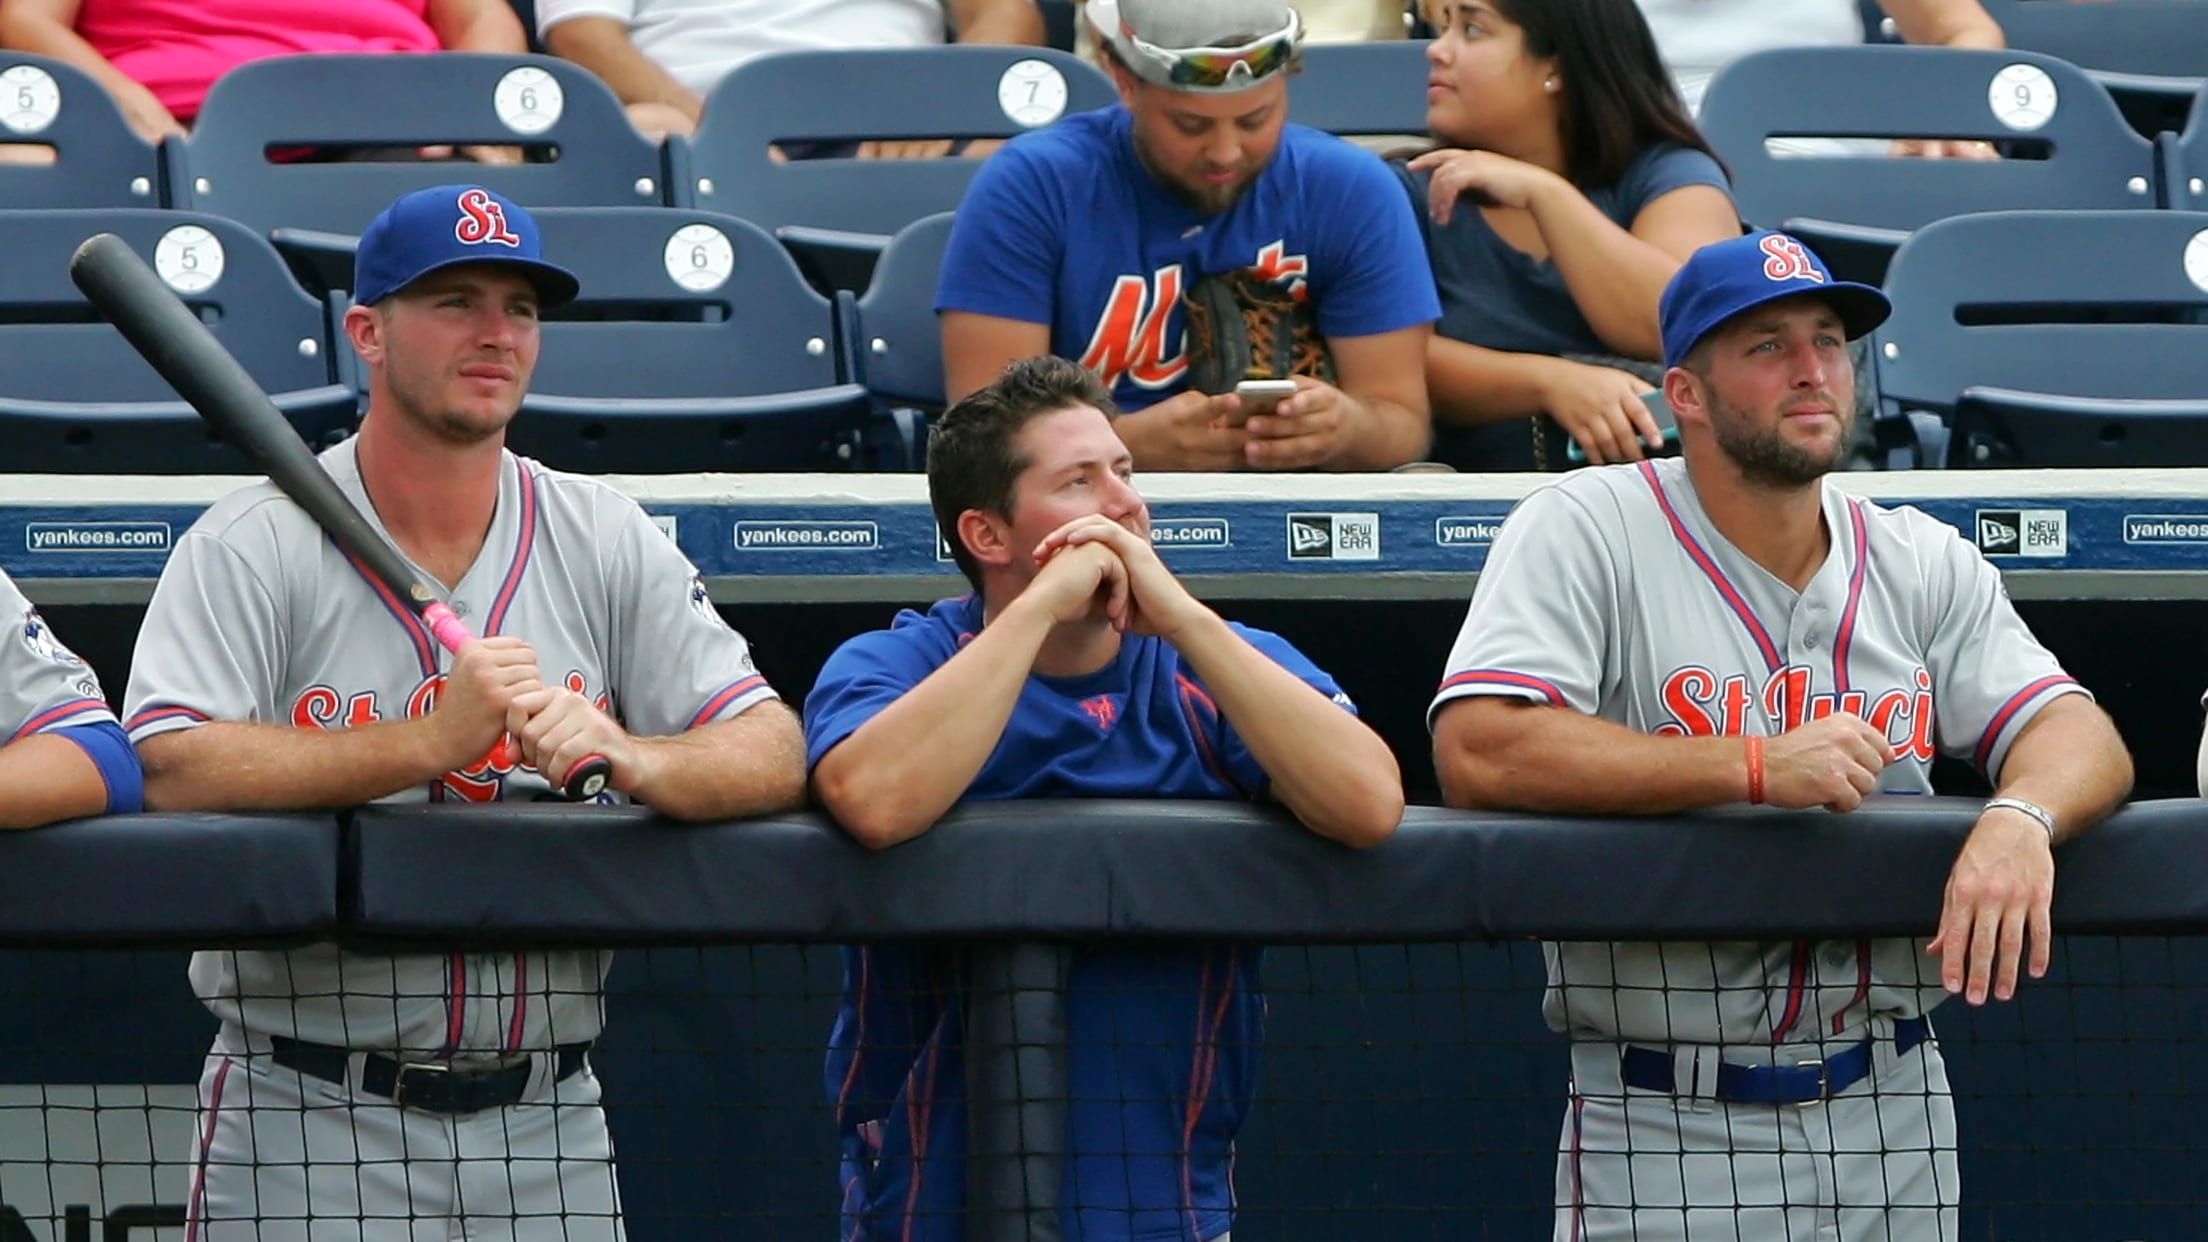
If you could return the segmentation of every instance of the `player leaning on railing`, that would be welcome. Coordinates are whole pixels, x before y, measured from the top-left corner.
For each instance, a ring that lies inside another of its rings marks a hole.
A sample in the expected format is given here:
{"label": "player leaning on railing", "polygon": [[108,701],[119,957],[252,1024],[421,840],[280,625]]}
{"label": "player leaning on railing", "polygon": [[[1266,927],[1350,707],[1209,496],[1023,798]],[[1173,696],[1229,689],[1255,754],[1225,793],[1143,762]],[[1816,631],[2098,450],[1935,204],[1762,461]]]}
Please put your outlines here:
{"label": "player leaning on railing", "polygon": [[1847,340],[1872,330],[1891,309],[1876,288],[1836,281],[1794,237],[1764,232],[1700,249],[1667,287],[1661,305],[1668,396],[1682,432],[1684,458],[1585,470],[1531,494],[1508,518],[1482,576],[1430,716],[1441,785],[1451,806],[1590,814],[1674,812],[1744,802],[1848,812],[1872,792],[1929,793],[1935,753],[1973,760],[1997,787],[1956,860],[1930,944],[1905,939],[1826,942],[1562,944],[1549,947],[1548,1020],[1574,1038],[1572,1090],[1556,1180],[1557,1239],[1915,1242],[1959,1238],[1953,1102],[1925,1013],[1949,992],[1975,1003],[2012,997],[2021,966],[2040,976],[2050,960],[2053,846],[2103,819],[2128,792],[2133,766],[2111,723],[2018,619],[1994,569],[1952,530],[1913,508],[1887,509],[1850,496],[1823,479],[1847,448],[1854,404]]}

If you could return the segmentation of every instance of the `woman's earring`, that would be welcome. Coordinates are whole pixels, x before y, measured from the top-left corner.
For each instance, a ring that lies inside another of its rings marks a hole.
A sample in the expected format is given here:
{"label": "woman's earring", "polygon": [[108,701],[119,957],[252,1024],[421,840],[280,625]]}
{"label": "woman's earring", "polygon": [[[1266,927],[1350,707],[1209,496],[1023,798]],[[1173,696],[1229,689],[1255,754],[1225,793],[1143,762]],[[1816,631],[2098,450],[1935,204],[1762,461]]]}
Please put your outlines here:
{"label": "woman's earring", "polygon": [[1558,89],[1558,79],[1553,74],[1545,79],[1544,87],[1548,92],[1553,93]]}

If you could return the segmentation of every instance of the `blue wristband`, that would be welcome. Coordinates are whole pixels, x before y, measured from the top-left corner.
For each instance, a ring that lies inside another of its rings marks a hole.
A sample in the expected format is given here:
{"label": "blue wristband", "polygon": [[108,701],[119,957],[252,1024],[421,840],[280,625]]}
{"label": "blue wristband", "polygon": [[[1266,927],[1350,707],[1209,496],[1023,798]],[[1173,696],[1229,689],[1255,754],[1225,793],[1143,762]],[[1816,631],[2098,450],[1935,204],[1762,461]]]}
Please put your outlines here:
{"label": "blue wristband", "polygon": [[133,746],[118,724],[105,720],[58,730],[53,734],[77,744],[92,760],[105,783],[108,795],[105,813],[111,815],[135,813],[143,810],[144,785],[142,768]]}

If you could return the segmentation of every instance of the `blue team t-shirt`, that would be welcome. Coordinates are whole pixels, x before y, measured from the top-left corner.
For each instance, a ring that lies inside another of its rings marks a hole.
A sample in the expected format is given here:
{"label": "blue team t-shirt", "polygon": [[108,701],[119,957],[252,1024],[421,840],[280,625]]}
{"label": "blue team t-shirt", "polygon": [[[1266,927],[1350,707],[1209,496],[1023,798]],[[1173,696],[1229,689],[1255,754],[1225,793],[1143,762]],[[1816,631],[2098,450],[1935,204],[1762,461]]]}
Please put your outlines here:
{"label": "blue team t-shirt", "polygon": [[1374,335],[1434,321],[1441,312],[1415,218],[1394,175],[1373,153],[1322,132],[1289,123],[1274,157],[1232,207],[1213,216],[1195,212],[1159,185],[1134,152],[1131,113],[1118,106],[1072,116],[1014,140],[983,164],[959,207],[943,266],[936,307],[1050,326],[1052,353],[1081,362],[1104,378],[1122,410],[1138,410],[1186,388],[1184,290],[1201,277],[1253,268],[1314,303],[1319,331],[1329,339]]}
{"label": "blue team t-shirt", "polygon": [[[1441,336],[1498,351],[1555,355],[1615,353],[1588,324],[1553,261],[1528,255],[1497,235],[1474,204],[1462,202],[1444,227],[1423,216],[1431,171],[1414,173],[1398,168],[1425,221],[1432,265],[1443,310],[1436,330]],[[1615,185],[1583,190],[1587,198],[1612,221],[1627,230],[1647,205],[1666,194],[1686,186],[1711,185],[1730,196],[1729,183],[1719,163],[1701,151],[1666,142],[1639,152]]]}
{"label": "blue team t-shirt", "polygon": [[[1066,1003],[1070,1088],[1060,1204],[1066,1242],[1196,1242],[1228,1231],[1233,1221],[1232,1146],[1252,1094],[1263,1016],[1255,948],[1220,946],[1090,947],[1075,953]],[[965,1116],[958,957],[952,950],[874,944],[845,950],[844,992],[825,1067],[825,1085],[836,1112],[842,1151],[843,1237],[861,1242],[963,1240]],[[1256,798],[1270,787],[1267,776],[1174,647],[1156,638],[1128,637],[1113,664],[1075,679],[1029,676],[997,747],[965,795],[968,800],[1052,798]],[[828,659],[804,705],[809,766],[945,663],[983,626],[981,601],[969,596],[938,602],[928,613],[900,612],[890,629],[855,637]],[[1277,635],[1236,625],[1239,635],[1298,677],[1354,711],[1333,680]]]}

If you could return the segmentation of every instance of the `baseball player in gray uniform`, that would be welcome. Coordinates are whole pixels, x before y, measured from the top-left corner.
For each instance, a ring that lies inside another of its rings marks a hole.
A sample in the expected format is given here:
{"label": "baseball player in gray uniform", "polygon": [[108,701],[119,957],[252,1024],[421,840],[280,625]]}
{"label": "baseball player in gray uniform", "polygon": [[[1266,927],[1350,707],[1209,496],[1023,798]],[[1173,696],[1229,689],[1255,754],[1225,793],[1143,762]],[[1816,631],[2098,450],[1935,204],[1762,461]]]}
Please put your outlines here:
{"label": "baseball player in gray uniform", "polygon": [[1556,1179],[1556,1239],[1912,1242],[1959,1238],[1953,1102],[1925,1013],[1945,995],[2009,998],[2023,961],[2035,977],[2048,966],[2054,845],[2105,817],[2129,791],[2132,764],[2111,723],[2015,615],[1995,569],[1951,530],[1920,512],[1857,500],[1824,481],[1848,444],[1855,398],[1846,342],[1873,329],[1891,309],[1877,289],[1836,281],[1794,237],[1766,232],[1702,248],[1677,273],[1660,300],[1666,393],[1682,432],[1683,458],[1580,470],[1534,492],[1509,517],[1491,552],[1429,716],[1443,790],[1451,806],[1583,814],[1664,813],[1742,802],[1848,812],[1872,792],[1928,793],[1935,753],[1973,760],[1997,788],[1958,855],[1931,940],[1549,945],[1546,1018],[1572,1037],[1572,1081]]}
{"label": "baseball player in gray uniform", "polygon": [[143,802],[140,763],[110,709],[94,670],[58,640],[40,614],[4,572],[0,572],[0,615],[13,631],[0,645],[0,786],[9,792],[0,802],[0,829],[34,827],[65,819],[139,811]]}
{"label": "baseball player in gray uniform", "polygon": [[[321,456],[340,487],[482,637],[452,656],[272,485],[250,486],[217,502],[179,542],[155,591],[139,642],[125,710],[156,808],[336,808],[371,801],[492,802],[537,797],[587,753],[611,760],[611,790],[677,818],[728,818],[792,807],[803,799],[804,748],[794,718],[754,668],[745,642],[714,610],[692,566],[634,503],[600,482],[549,470],[502,447],[539,352],[538,310],[575,296],[575,278],[541,258],[536,227],[521,208],[479,187],[445,186],[400,197],[363,234],[347,331],[370,376],[370,403],[358,436]],[[191,965],[194,988],[222,1022],[204,1074],[188,1230],[197,1239],[613,1239],[621,1236],[612,1154],[587,1053],[601,1027],[607,954],[590,952],[365,957],[325,945],[284,952],[199,952]]]}

